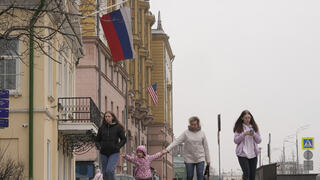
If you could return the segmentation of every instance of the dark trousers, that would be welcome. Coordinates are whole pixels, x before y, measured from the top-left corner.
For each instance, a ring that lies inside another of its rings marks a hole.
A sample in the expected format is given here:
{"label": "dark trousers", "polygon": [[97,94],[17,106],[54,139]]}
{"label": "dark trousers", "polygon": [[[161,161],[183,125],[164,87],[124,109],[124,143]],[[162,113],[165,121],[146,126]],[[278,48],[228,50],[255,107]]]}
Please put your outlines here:
{"label": "dark trousers", "polygon": [[256,169],[257,165],[257,157],[250,159],[249,159],[245,157],[239,157],[238,155],[238,160],[240,165],[243,172],[243,180],[255,180]]}

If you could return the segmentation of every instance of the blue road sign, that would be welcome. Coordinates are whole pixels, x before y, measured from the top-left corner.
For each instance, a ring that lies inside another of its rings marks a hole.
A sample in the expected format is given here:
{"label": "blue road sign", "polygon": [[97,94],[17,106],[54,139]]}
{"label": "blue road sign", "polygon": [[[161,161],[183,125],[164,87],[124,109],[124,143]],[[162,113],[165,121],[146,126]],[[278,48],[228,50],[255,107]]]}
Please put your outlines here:
{"label": "blue road sign", "polygon": [[0,128],[4,128],[9,127],[9,123],[8,119],[0,119]]}
{"label": "blue road sign", "polygon": [[8,118],[9,116],[9,110],[7,109],[0,109],[0,118]]}
{"label": "blue road sign", "polygon": [[9,97],[9,90],[0,90],[0,98],[3,98],[8,99]]}
{"label": "blue road sign", "polygon": [[0,108],[9,108],[9,100],[4,99],[0,99]]}
{"label": "blue road sign", "polygon": [[302,149],[305,150],[310,150],[314,149],[314,138],[312,137],[303,137],[302,140]]}

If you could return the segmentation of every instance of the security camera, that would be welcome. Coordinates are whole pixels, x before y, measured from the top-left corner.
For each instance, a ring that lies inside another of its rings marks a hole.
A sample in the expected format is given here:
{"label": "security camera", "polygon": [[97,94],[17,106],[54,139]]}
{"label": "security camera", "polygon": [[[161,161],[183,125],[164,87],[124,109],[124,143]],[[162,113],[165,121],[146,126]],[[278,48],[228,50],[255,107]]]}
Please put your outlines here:
{"label": "security camera", "polygon": [[22,127],[27,128],[29,125],[25,123],[25,124],[22,125]]}

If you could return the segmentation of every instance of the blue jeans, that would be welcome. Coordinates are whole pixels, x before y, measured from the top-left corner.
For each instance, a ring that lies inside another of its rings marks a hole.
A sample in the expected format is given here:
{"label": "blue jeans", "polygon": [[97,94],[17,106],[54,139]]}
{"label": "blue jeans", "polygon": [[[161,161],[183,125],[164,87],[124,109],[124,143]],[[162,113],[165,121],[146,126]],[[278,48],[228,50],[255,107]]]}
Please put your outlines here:
{"label": "blue jeans", "polygon": [[197,180],[204,180],[204,174],[203,176],[204,170],[204,162],[202,161],[203,162],[195,163],[185,163],[187,172],[187,180],[192,180],[194,175],[194,168],[196,167]]}
{"label": "blue jeans", "polygon": [[115,180],[115,168],[117,164],[119,157],[119,153],[115,153],[110,155],[111,156],[107,156],[105,155],[100,153],[100,155],[102,166],[103,179],[106,180]]}

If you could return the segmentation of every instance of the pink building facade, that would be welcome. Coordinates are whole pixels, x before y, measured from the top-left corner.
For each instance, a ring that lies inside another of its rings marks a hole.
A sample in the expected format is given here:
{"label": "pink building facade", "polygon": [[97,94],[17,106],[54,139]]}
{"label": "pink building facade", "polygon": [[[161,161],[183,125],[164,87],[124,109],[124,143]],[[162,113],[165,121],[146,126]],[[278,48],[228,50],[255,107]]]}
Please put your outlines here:
{"label": "pink building facade", "polygon": [[[84,52],[85,56],[80,60],[76,70],[76,93],[77,97],[91,97],[97,105],[102,113],[108,111],[112,111],[123,124],[126,128],[127,144],[120,150],[123,152],[130,153],[134,152],[136,147],[141,144],[147,145],[147,131],[146,127],[141,125],[141,123],[137,117],[135,112],[136,106],[134,92],[127,89],[128,75],[125,70],[124,63],[113,63],[111,56],[110,51],[106,45],[96,37],[83,37]],[[94,164],[94,166],[99,165],[99,153],[94,146],[91,150],[84,154],[78,155],[76,156],[77,164],[88,165]],[[126,162],[120,158],[116,169],[116,173],[121,173],[134,175],[134,165]],[[97,48],[99,45],[100,51],[100,66],[98,61],[99,57]],[[100,80],[101,91],[101,95],[99,95],[99,82]]]}
{"label": "pink building facade", "polygon": [[[102,113],[108,111],[112,111],[122,123],[126,126],[126,94],[127,74],[124,69],[122,64],[113,62],[109,50],[102,41],[99,40],[98,37],[83,37],[84,52],[85,56],[80,60],[76,70],[76,97],[91,97]],[[94,146],[89,152],[81,155],[77,155],[77,164],[90,165],[94,164],[95,166],[99,164],[99,153]],[[123,169],[122,164],[123,164],[121,159],[117,168],[117,172],[121,173]],[[100,56],[98,54],[98,48],[99,46]],[[101,91],[99,91],[99,87],[101,87]],[[98,62],[100,57],[100,63]]]}

